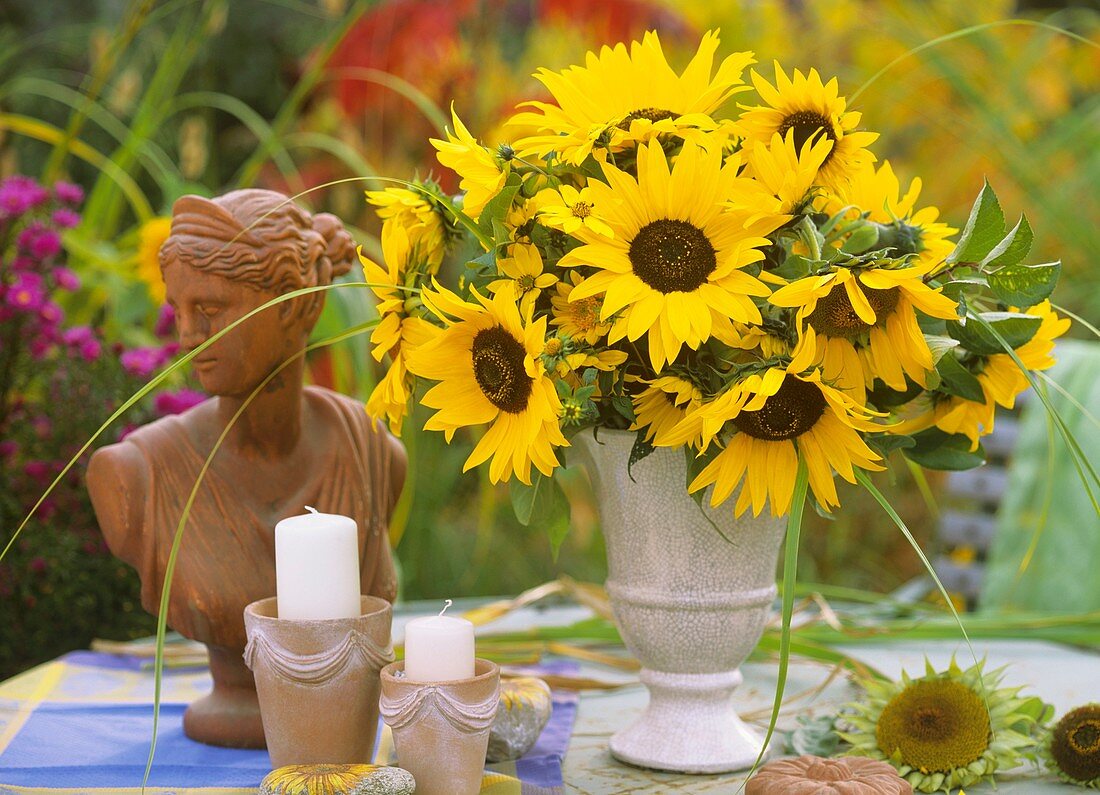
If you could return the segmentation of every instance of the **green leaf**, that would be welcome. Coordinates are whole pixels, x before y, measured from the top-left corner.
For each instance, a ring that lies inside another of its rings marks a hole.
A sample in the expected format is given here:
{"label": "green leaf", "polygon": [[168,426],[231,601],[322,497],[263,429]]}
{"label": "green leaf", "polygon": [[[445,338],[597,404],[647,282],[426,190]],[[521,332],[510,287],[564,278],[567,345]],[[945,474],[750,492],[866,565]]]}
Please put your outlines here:
{"label": "green leaf", "polygon": [[[987,312],[978,316],[986,323],[993,327],[1012,349],[1018,349],[1033,337],[1041,325],[1041,318],[1017,312]],[[1006,352],[1000,341],[981,323],[971,321],[948,322],[948,333],[968,350],[979,355],[992,355]]]}
{"label": "green leaf", "polygon": [[632,399],[624,395],[613,395],[611,399],[612,406],[617,412],[632,423],[636,421],[636,416],[634,412]]}
{"label": "green leaf", "polygon": [[985,463],[984,451],[980,446],[971,452],[971,440],[963,434],[949,434],[937,428],[932,428],[913,435],[914,446],[904,450],[904,456],[923,467],[930,469],[957,471],[971,469]]}
{"label": "green leaf", "polygon": [[842,251],[853,254],[857,254],[868,251],[874,247],[878,242],[879,236],[879,230],[876,224],[868,223],[863,223],[857,227],[849,236],[842,246]]}
{"label": "green leaf", "polygon": [[912,436],[896,434],[875,434],[867,436],[865,440],[868,445],[885,459],[892,451],[899,449],[912,448],[916,443]]}
{"label": "green leaf", "polygon": [[988,275],[989,286],[998,299],[1011,306],[1024,307],[1031,307],[1050,297],[1059,278],[1061,270],[1061,261],[1032,265],[1010,264]]}
{"label": "green leaf", "polygon": [[506,184],[502,190],[486,204],[478,218],[478,229],[487,237],[493,240],[494,232],[494,222],[502,222],[510,210],[514,199],[520,188],[517,174],[517,179],[515,184]]}
{"label": "green leaf", "polygon": [[940,358],[936,365],[936,369],[942,378],[938,390],[966,399],[977,402],[984,402],[985,398],[983,389],[977,378],[953,355],[949,354]]}
{"label": "green leaf", "polygon": [[890,388],[881,381],[875,380],[872,389],[868,391],[868,402],[879,409],[888,409],[903,405],[910,402],[925,391],[924,387],[911,381],[907,381],[907,389],[903,391],[894,390]]}
{"label": "green leaf", "polygon": [[996,196],[990,185],[986,181],[973,206],[969,217],[955,248],[947,258],[947,263],[964,262],[980,262],[997,244],[1005,236],[1004,216]]}
{"label": "green leaf", "polygon": [[959,341],[951,338],[940,335],[925,335],[925,340],[932,354],[933,362],[937,363],[951,350],[959,345]]}
{"label": "green leaf", "polygon": [[628,475],[632,481],[636,482],[631,471],[633,466],[654,452],[655,447],[651,442],[646,439],[646,429],[642,429],[638,431],[628,459]]}
{"label": "green leaf", "polygon": [[810,274],[813,263],[807,258],[796,254],[792,254],[777,268],[774,271],[775,274],[791,281],[806,277]]}
{"label": "green leaf", "polygon": [[956,277],[942,285],[942,293],[953,300],[957,301],[965,294],[971,294],[984,287],[988,287],[988,279],[983,275],[974,275],[970,276]]}
{"label": "green leaf", "polygon": [[1018,223],[981,261],[981,265],[987,268],[994,268],[1015,265],[1021,262],[1030,250],[1033,240],[1033,234],[1026,217],[1022,215]]}
{"label": "green leaf", "polygon": [[567,536],[570,528],[570,514],[568,501],[555,478],[536,473],[530,486],[514,479],[509,483],[509,490],[514,512],[522,525],[527,526],[536,525],[545,530],[551,544],[554,559],[556,560],[561,544]]}

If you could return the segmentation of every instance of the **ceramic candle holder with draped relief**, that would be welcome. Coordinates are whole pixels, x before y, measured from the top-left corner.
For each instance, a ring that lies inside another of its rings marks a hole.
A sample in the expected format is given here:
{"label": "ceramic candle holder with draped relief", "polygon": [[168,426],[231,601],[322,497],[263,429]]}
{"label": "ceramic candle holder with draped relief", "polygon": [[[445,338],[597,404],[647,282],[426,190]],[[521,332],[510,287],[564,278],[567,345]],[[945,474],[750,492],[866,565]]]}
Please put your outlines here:
{"label": "ceramic candle holder with draped relief", "polygon": [[293,764],[370,763],[377,732],[380,684],[379,671],[394,658],[390,639],[392,616],[391,603],[375,596],[361,596],[361,615],[351,618],[315,620],[278,619],[276,598],[264,599],[247,605],[244,616],[248,641],[243,658],[254,674],[268,750],[274,768]]}
{"label": "ceramic candle holder with draped relief", "polygon": [[478,658],[475,662],[475,674],[472,678],[436,683],[414,682],[404,678],[404,662],[392,663],[381,670],[381,716],[391,728],[399,765],[410,772],[416,780],[416,795],[477,795],[480,789],[490,731],[499,703],[500,675],[499,665]]}

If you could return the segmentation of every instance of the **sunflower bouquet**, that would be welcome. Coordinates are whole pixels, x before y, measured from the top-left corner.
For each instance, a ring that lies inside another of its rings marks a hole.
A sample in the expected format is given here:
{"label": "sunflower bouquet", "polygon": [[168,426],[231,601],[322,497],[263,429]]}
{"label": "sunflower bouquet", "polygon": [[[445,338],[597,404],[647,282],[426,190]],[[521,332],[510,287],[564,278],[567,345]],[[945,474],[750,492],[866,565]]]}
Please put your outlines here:
{"label": "sunflower bouquet", "polygon": [[[981,437],[993,429],[995,406],[1011,407],[1035,371],[1051,366],[1054,340],[1070,326],[1049,304],[1060,264],[1025,265],[1033,234],[1024,218],[1010,231],[990,186],[984,186],[961,232],[940,220],[937,208],[919,205],[920,179],[904,187],[890,164],[872,152],[876,138],[838,92],[838,80],[775,65],[772,75],[752,70],[752,53],[733,53],[714,66],[720,38],[707,32],[683,73],[672,70],[653,31],[637,41],[587,53],[584,65],[535,74],[553,100],[523,102],[505,127],[513,135],[495,148],[481,144],[452,110],[453,129],[434,144],[440,164],[458,173],[460,196],[451,198],[431,179],[366,193],[383,221],[380,263],[359,254],[379,300],[380,324],[372,336],[374,358],[391,362],[367,406],[398,434],[420,381],[423,405],[435,411],[424,427],[451,437],[464,426],[485,428],[464,467],[488,463],[490,479],[535,490],[563,464],[570,437],[589,427],[636,433],[632,462],[660,447],[682,447],[689,458],[690,493],[712,486],[712,505],[732,499],[734,511],[788,513],[800,459],[819,509],[838,507],[835,475],[855,483],[859,470],[878,470],[894,449],[927,468],[962,469],[982,463]],[[441,278],[448,257],[465,265],[458,279]]]}

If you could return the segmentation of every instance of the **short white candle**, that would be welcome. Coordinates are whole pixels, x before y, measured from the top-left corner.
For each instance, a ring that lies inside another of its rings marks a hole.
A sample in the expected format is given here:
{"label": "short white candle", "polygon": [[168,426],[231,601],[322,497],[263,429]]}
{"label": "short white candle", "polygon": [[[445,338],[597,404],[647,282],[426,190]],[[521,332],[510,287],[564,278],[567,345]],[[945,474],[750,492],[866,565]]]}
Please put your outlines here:
{"label": "short white candle", "polygon": [[361,614],[358,532],[356,521],[348,517],[322,513],[307,507],[310,513],[281,520],[275,527],[277,605],[279,618],[305,620],[348,618]]}
{"label": "short white candle", "polygon": [[[441,682],[472,678],[475,672],[474,626],[471,622],[463,618],[444,616],[442,610],[439,615],[419,618],[409,621],[405,630],[405,675],[409,680],[417,682]],[[447,600],[444,611],[453,603]]]}

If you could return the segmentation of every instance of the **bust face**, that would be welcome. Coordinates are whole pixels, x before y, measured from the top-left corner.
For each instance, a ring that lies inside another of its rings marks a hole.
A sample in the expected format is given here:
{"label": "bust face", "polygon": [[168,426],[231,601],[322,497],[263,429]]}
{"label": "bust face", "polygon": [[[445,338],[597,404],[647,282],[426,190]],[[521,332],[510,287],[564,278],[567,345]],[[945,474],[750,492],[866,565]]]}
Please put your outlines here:
{"label": "bust face", "polygon": [[[304,346],[306,337],[296,324],[289,324],[282,316],[288,305],[281,304],[263,311],[236,327],[192,360],[192,368],[205,391],[213,395],[246,398],[274,369]],[[168,263],[164,270],[168,302],[175,310],[179,341],[184,351],[190,351],[249,312],[276,297],[277,293],[258,289],[249,284],[202,271],[182,261]]]}

